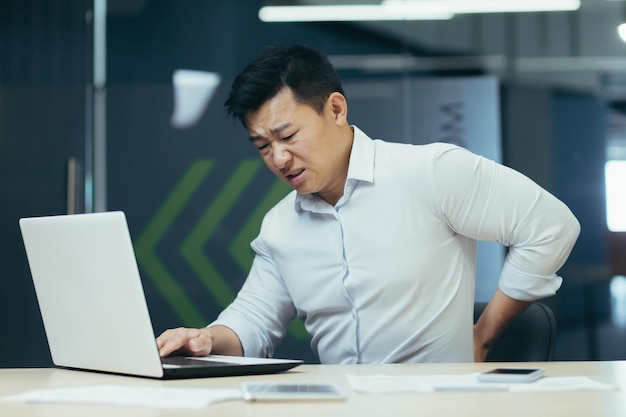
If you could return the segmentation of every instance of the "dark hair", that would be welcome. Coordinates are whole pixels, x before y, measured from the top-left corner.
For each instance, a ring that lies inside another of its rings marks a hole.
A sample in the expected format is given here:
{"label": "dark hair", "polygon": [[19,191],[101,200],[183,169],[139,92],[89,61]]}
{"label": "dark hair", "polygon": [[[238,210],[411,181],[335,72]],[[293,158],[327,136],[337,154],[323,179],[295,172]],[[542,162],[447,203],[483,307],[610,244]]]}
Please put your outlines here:
{"label": "dark hair", "polygon": [[288,47],[265,47],[262,51],[235,79],[231,87],[229,98],[225,102],[226,111],[246,127],[245,118],[249,112],[258,110],[265,102],[275,96],[284,86],[291,89],[297,102],[309,105],[321,115],[327,98],[334,92],[344,93],[337,73],[326,56],[319,52],[301,45],[295,45]]}

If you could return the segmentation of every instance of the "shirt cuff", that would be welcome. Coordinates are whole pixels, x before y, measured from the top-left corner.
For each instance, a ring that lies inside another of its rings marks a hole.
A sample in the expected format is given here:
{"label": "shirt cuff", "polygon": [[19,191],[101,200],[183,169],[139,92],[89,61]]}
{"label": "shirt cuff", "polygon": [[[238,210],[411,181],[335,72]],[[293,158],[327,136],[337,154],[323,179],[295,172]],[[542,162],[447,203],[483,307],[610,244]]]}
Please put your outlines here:
{"label": "shirt cuff", "polygon": [[224,326],[229,328],[236,333],[241,343],[245,357],[253,357],[264,358],[271,357],[273,353],[263,344],[256,331],[254,326],[246,319],[235,312],[231,312],[227,309],[222,312],[216,320],[208,325],[207,327],[218,325]]}
{"label": "shirt cuff", "polygon": [[555,295],[562,283],[562,278],[555,274],[548,276],[543,276],[531,274],[518,270],[509,263],[505,262],[500,278],[499,285],[500,290],[510,297],[517,300],[524,301],[531,301]]}

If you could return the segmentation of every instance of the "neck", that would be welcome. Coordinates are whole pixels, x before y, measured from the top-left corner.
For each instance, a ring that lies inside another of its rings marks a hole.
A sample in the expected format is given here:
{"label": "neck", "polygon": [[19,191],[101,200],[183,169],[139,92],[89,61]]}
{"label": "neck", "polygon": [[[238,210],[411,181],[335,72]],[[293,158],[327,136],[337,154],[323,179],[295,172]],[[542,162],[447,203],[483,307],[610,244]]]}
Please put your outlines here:
{"label": "neck", "polygon": [[335,206],[339,200],[343,196],[348,172],[351,152],[354,139],[354,131],[352,127],[348,125],[346,125],[341,132],[340,138],[342,145],[340,149],[341,156],[340,161],[342,161],[341,165],[338,169],[336,182],[332,192],[324,193],[318,193],[318,196],[332,206]]}

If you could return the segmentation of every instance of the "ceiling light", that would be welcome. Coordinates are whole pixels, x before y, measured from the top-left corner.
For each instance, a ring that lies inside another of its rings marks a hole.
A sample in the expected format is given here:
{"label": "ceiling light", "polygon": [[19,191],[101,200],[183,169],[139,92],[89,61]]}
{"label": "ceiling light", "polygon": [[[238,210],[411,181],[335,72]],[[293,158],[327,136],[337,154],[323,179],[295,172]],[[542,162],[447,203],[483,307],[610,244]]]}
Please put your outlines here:
{"label": "ceiling light", "polygon": [[483,13],[535,12],[560,11],[570,11],[580,9],[580,0],[510,0],[506,1],[498,0],[384,0],[382,5],[403,5],[408,8],[432,12],[460,14]]}
{"label": "ceiling light", "polygon": [[416,20],[443,20],[452,18],[456,14],[484,13],[529,12],[558,11],[572,11],[580,8],[580,0],[511,0],[505,1],[497,0],[385,0],[380,4],[322,5],[272,6],[262,7],[259,12],[259,18],[266,22],[349,21]]}
{"label": "ceiling light", "polygon": [[617,28],[618,33],[620,37],[623,42],[626,42],[626,23],[621,23]]}
{"label": "ceiling light", "polygon": [[303,22],[326,21],[371,21],[394,20],[445,20],[453,17],[453,13],[445,12],[432,12],[418,8],[408,7],[404,5],[393,4],[387,5],[310,5],[288,6],[264,6],[259,11],[259,19],[265,22]]}

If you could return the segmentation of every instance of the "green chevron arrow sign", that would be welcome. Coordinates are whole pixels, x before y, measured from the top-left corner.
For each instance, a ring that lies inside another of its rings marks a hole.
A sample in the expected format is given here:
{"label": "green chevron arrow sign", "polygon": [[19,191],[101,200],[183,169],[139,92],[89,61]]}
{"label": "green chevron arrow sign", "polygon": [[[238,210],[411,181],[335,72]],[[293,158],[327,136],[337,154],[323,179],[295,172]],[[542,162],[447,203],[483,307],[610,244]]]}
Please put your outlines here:
{"label": "green chevron arrow sign", "polygon": [[[135,243],[138,262],[157,289],[171,307],[185,327],[202,327],[209,321],[194,304],[192,299],[174,276],[164,260],[159,257],[156,248],[180,217],[184,209],[188,207],[215,166],[215,162],[211,160],[197,160],[190,166],[159,208]],[[204,247],[214,236],[219,227],[236,204],[241,200],[245,190],[257,176],[263,163],[257,158],[241,161],[214,197],[192,226],[189,232],[180,244],[179,250],[184,260],[220,308],[224,308],[234,299],[237,288],[232,288],[218,267],[214,259],[205,253]],[[275,180],[253,211],[243,223],[228,246],[228,252],[237,266],[246,273],[251,266],[254,255],[248,245],[258,232],[264,214],[290,191],[289,187],[279,180]],[[295,320],[290,326],[289,331],[293,338],[309,338],[300,320]]]}

